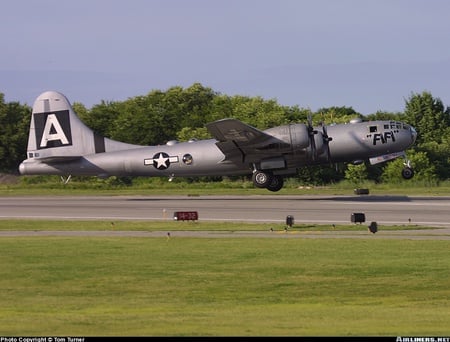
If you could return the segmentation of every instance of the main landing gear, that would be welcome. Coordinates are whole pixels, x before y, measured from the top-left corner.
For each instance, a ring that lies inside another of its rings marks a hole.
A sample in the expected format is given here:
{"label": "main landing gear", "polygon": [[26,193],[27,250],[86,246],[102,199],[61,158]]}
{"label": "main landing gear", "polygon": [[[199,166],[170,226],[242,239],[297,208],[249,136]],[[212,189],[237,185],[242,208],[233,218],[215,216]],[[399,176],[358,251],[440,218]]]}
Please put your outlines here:
{"label": "main landing gear", "polygon": [[254,185],[259,188],[265,188],[269,190],[274,192],[278,191],[283,187],[284,183],[284,181],[282,177],[278,175],[274,175],[269,171],[267,171],[255,170],[252,175],[252,180]]}

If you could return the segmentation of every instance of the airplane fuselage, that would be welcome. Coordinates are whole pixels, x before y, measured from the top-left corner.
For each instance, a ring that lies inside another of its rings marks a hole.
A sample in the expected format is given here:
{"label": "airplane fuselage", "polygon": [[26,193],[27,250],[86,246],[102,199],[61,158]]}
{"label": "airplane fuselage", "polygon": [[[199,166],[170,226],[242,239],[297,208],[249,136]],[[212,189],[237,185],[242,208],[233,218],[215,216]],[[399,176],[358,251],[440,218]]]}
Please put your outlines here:
{"label": "airplane fuselage", "polygon": [[188,142],[172,142],[166,145],[136,147],[128,150],[90,154],[68,161],[46,163],[23,163],[20,170],[22,174],[49,174],[50,171],[60,175],[78,175],[108,177],[113,175],[118,176],[193,176],[218,175],[227,172],[237,171],[239,167],[233,163],[223,162],[224,156],[215,144],[215,139]]}
{"label": "airplane fuselage", "polygon": [[[316,165],[340,162],[357,162],[378,158],[382,161],[397,157],[414,143],[417,134],[411,126],[397,121],[374,121],[313,127],[309,124],[296,123],[273,127],[263,131],[235,119],[223,119],[205,125],[214,138],[205,140],[194,140],[187,142],[171,141],[164,145],[150,146],[135,145],[112,140],[98,135],[81,121],[65,96],[57,92],[50,91],[40,94],[34,104],[31,120],[26,159],[19,166],[20,173],[24,175],[38,175],[51,174],[64,176],[75,175],[104,177],[115,176],[154,176],[180,177],[251,175],[255,186],[277,191],[283,186],[283,177],[296,174],[299,168],[309,165]],[[412,171],[406,173],[406,177],[412,177]]]}
{"label": "airplane fuselage", "polygon": [[[207,176],[228,174],[243,175],[252,173],[252,166],[253,160],[248,160],[244,153],[240,158],[229,161],[218,147],[214,139],[186,142],[178,142],[172,141],[165,145],[151,146],[135,146],[127,150],[91,154],[73,159],[50,162],[39,162],[39,160],[26,160],[20,167],[21,174],[46,174],[98,176],[105,177],[113,175],[118,176],[173,176],[177,177],[196,176]],[[340,138],[329,141],[329,145],[331,161],[329,160],[322,145],[322,138],[319,131],[316,141],[317,157],[313,158],[310,148],[282,152],[278,157],[267,157],[267,150],[261,151],[262,163],[275,159],[281,161],[272,168],[275,174],[295,173],[298,168],[307,165],[331,162],[347,162],[351,160],[363,160],[385,154],[402,151],[412,143],[413,139],[409,126],[398,122],[390,121],[372,121],[342,125],[328,126],[328,135]]]}

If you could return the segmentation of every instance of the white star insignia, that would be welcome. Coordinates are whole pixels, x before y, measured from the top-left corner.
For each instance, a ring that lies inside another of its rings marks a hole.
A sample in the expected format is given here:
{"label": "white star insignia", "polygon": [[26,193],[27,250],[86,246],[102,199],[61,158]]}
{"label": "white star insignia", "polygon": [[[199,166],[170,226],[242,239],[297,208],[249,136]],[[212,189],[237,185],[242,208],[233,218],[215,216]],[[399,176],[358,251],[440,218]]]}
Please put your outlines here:
{"label": "white star insignia", "polygon": [[154,158],[154,164],[157,169],[165,169],[170,165],[168,156],[162,153],[159,153],[159,157],[158,158]]}
{"label": "white star insignia", "polygon": [[149,159],[144,159],[144,165],[153,165],[156,169],[160,170],[164,170],[168,168],[169,167],[171,163],[177,163],[178,161],[178,157],[176,156],[169,156],[167,153],[161,152],[155,154],[153,158]]}

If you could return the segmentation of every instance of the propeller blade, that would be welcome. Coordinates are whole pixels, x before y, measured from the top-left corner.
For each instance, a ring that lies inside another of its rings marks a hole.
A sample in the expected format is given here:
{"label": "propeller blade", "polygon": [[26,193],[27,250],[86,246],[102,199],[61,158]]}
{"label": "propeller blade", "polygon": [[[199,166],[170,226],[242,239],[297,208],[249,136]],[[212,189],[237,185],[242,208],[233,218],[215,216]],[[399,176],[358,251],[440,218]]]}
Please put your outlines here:
{"label": "propeller blade", "polygon": [[326,145],[327,153],[327,158],[331,163],[331,155],[329,145],[329,141],[333,140],[332,139],[332,137],[329,137],[327,131],[326,124],[325,126],[322,122],[322,132],[324,144]]}
{"label": "propeller blade", "polygon": [[316,159],[316,148],[314,136],[317,132],[312,125],[312,119],[311,115],[308,115],[308,132],[310,141],[311,151],[312,160],[315,161]]}

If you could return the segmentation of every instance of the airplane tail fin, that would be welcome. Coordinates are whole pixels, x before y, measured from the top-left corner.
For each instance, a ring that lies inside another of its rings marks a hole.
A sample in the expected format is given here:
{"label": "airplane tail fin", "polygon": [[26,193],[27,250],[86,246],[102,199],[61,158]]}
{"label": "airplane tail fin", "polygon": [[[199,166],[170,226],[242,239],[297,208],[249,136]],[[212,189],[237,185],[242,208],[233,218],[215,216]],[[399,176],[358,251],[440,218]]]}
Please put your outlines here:
{"label": "airplane tail fin", "polygon": [[68,100],[63,94],[53,91],[48,91],[43,93],[35,100],[32,111],[27,151],[27,158],[48,162],[67,160],[73,159],[91,154],[121,150],[139,146],[123,143],[105,138],[97,134],[91,129],[84,124],[76,114]]}

